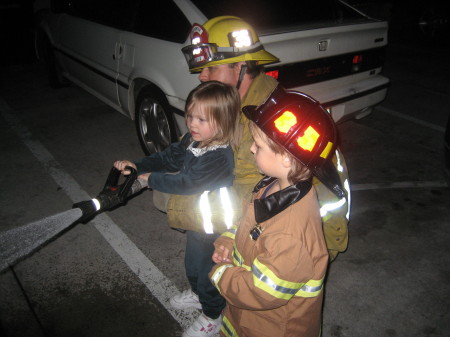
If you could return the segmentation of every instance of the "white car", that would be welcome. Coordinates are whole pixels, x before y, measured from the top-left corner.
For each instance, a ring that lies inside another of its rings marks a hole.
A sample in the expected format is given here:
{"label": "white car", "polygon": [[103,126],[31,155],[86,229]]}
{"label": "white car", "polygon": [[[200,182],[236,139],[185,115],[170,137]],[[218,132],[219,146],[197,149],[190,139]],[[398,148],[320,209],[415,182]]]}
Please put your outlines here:
{"label": "white car", "polygon": [[135,121],[138,136],[144,150],[147,154],[164,148],[186,131],[183,109],[187,94],[199,83],[197,74],[190,74],[181,48],[190,43],[188,36],[193,22],[202,24],[210,18],[221,15],[237,15],[255,27],[266,50],[278,57],[281,61],[266,68],[286,87],[309,94],[328,108],[336,122],[366,115],[386,97],[390,80],[381,74],[387,40],[388,22],[370,18],[340,0],[291,1],[233,0],[222,1],[208,0],[166,0],[157,2],[136,0],[125,1],[113,0],[50,0],[50,5],[37,0],[34,5],[37,20],[36,47],[39,58],[44,60],[48,66],[50,83],[54,86],[61,86],[73,82]]}

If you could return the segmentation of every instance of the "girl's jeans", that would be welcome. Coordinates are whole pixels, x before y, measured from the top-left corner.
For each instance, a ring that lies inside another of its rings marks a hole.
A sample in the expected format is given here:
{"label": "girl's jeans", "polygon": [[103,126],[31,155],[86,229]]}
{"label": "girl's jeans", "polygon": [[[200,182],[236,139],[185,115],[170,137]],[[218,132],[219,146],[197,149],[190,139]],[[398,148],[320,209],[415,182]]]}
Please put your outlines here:
{"label": "girl's jeans", "polygon": [[212,260],[212,255],[214,251],[214,242],[219,235],[202,233],[186,230],[187,238],[185,261],[186,274],[193,292],[197,294],[201,303],[203,312],[208,317],[214,319],[218,318],[222,311],[225,307],[226,303],[225,299],[221,296],[218,290],[214,287],[209,279],[208,274],[215,263]]}

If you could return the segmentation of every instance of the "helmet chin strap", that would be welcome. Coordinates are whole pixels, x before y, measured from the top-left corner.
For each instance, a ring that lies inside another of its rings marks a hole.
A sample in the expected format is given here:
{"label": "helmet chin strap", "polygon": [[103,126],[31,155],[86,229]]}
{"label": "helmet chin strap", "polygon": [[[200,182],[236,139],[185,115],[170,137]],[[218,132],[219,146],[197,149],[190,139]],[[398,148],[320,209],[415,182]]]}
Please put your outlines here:
{"label": "helmet chin strap", "polygon": [[239,75],[239,77],[238,81],[236,85],[236,89],[239,90],[240,87],[243,80],[244,76],[246,72],[247,65],[245,63],[243,64],[242,64]]}

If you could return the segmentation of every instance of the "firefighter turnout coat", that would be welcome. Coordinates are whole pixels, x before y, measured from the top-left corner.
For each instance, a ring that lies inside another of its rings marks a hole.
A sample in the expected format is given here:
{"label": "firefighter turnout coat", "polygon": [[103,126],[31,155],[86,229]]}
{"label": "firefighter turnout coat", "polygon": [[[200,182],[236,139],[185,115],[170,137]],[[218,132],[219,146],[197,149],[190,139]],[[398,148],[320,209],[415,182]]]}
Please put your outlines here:
{"label": "firefighter turnout coat", "polygon": [[[246,337],[319,337],[321,327],[321,313],[323,297],[323,284],[328,262],[328,254],[323,232],[316,192],[309,181],[309,190],[302,182],[267,196],[276,205],[271,205],[268,212],[271,217],[259,223],[262,232],[254,241],[249,234],[255,227],[258,217],[258,208],[255,216],[254,201],[248,203],[243,217],[239,225],[221,235],[215,242],[216,249],[222,245],[229,249],[232,263],[217,264],[208,275],[227,302],[221,332],[221,336]],[[270,181],[257,184],[261,189],[255,193],[255,198],[259,199],[267,187],[262,187]]]}

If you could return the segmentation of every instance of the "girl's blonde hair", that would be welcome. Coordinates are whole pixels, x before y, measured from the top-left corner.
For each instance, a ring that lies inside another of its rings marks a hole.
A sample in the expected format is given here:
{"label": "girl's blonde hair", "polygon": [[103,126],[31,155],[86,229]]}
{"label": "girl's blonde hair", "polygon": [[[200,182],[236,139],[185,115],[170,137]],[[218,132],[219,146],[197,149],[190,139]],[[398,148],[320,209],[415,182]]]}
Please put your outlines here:
{"label": "girl's blonde hair", "polygon": [[252,121],[249,122],[250,129],[253,135],[256,135],[264,141],[274,153],[288,156],[290,160],[291,164],[291,168],[287,176],[288,180],[291,184],[295,184],[300,181],[309,179],[313,175],[310,169],[302,163],[295,157],[289,153],[286,149],[275,142],[271,139]]}
{"label": "girl's blonde hair", "polygon": [[241,107],[240,97],[236,88],[218,81],[208,81],[201,84],[191,91],[187,99],[185,107],[186,117],[196,109],[202,109],[206,117],[217,131],[216,135],[211,138],[207,143],[201,144],[204,146],[215,144],[221,145],[231,143],[236,131],[236,127]]}

